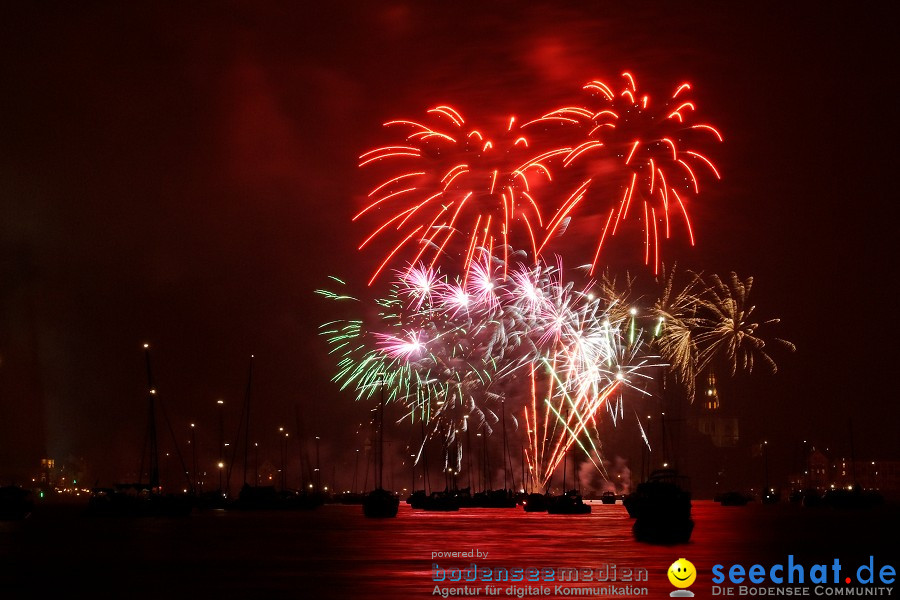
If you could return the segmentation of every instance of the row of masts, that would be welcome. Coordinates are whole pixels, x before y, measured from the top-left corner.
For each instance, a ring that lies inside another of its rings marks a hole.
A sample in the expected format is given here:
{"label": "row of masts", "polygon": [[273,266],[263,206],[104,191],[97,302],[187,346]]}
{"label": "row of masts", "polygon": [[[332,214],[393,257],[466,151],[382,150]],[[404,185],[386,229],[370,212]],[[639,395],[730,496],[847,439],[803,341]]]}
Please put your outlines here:
{"label": "row of masts", "polygon": [[[190,493],[202,492],[203,481],[197,459],[196,426],[190,423],[191,469],[187,467],[168,416],[159,400],[153,376],[149,345],[145,343],[144,348],[147,380],[148,418],[146,437],[139,470],[139,483],[146,471],[150,488],[154,490],[160,488],[160,474],[157,411],[161,412],[163,419],[172,439],[172,444]],[[218,400],[219,430],[218,459],[216,465],[219,477],[218,492],[227,495],[230,489],[239,451],[243,454],[241,463],[242,485],[260,486],[259,442],[254,442],[253,473],[251,480],[250,435],[254,356],[251,354],[237,434],[232,445],[225,441],[223,400]],[[524,447],[521,448],[521,476],[517,483],[509,444],[504,403],[501,412],[502,461],[503,490],[545,491],[550,485],[542,486],[527,467]],[[323,492],[321,476],[319,448],[320,436],[315,436],[315,467],[305,451],[300,407],[295,405],[295,434],[300,446],[300,491]],[[373,419],[375,446],[371,462],[374,466],[373,486],[380,489],[384,486],[384,444],[385,428],[376,424],[384,422],[384,389]],[[458,489],[460,455],[463,451],[462,441],[451,446],[443,446],[445,465],[443,472],[445,489]],[[493,490],[494,478],[487,436],[479,431],[477,436],[482,438],[479,483],[482,490]],[[428,467],[427,439],[424,420],[420,425],[422,438],[421,455],[421,472],[422,486],[427,491],[430,487],[431,472]],[[281,444],[280,488],[288,489],[287,464],[287,444],[290,434],[281,427],[278,432]],[[467,446],[465,472],[470,490],[475,490],[471,428],[466,425],[465,446]],[[357,449],[351,491],[356,492],[358,488],[359,451]],[[416,454],[411,454],[412,492],[416,487]],[[563,460],[563,491],[567,488],[568,451]],[[367,460],[362,492],[367,489],[369,464]],[[332,491],[336,491],[335,482],[336,468],[332,467]],[[573,470],[573,479],[577,487],[578,477]],[[229,445],[231,449],[230,458],[225,455]],[[573,461],[573,469],[577,468],[577,461]]]}
{"label": "row of masts", "polygon": [[[197,457],[196,424],[190,422],[190,438],[187,443],[191,448],[191,469],[186,464],[172,424],[159,397],[153,375],[149,344],[143,344],[147,382],[147,425],[138,473],[138,485],[143,486],[145,473],[150,491],[160,491],[160,458],[158,422],[160,415],[171,437],[170,441],[186,483],[188,492],[195,494],[202,493],[203,480]],[[242,469],[242,485],[260,486],[259,442],[253,442],[254,452],[254,478],[250,481],[250,425],[254,354],[251,355],[238,430],[233,444],[225,441],[224,413],[224,400],[217,400],[219,428],[217,460],[215,464],[218,475],[218,493],[228,495],[239,451],[243,452]],[[299,406],[295,405],[296,438],[300,444],[300,489],[319,493],[322,489],[319,449],[320,436],[315,436],[315,467],[311,464],[306,452]],[[278,433],[282,446],[281,453],[280,484],[282,489],[287,490],[287,470],[288,460],[286,444],[290,434],[281,427]],[[225,456],[230,445],[231,457]],[[307,471],[312,475],[307,481]],[[333,470],[332,485],[335,474]]]}

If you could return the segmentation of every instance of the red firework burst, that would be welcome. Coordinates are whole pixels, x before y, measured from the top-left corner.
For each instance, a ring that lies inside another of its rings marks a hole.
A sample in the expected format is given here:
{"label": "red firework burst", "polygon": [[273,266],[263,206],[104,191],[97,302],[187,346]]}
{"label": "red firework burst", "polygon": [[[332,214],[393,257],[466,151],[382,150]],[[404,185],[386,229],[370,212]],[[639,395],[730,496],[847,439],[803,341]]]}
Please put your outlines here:
{"label": "red firework burst", "polygon": [[376,221],[375,227],[359,246],[361,250],[376,238],[391,238],[390,250],[369,280],[369,286],[397,254],[411,254],[407,262],[414,265],[421,260],[433,267],[443,255],[461,258],[466,272],[478,247],[504,252],[504,264],[509,247],[530,247],[537,255],[537,237],[544,226],[544,218],[532,192],[533,178],[551,180],[551,174],[545,163],[552,157],[568,153],[570,149],[540,152],[533,148],[521,130],[515,117],[509,118],[499,135],[492,136],[467,124],[458,110],[446,105],[428,109],[426,121],[395,120],[383,125],[406,133],[398,144],[379,147],[360,155],[359,167],[384,165],[389,175],[369,192],[366,205],[352,220],[371,219]]}
{"label": "red firework burst", "polygon": [[699,172],[709,172],[720,180],[719,172],[711,160],[696,150],[696,144],[714,140],[723,141],[721,133],[708,123],[695,123],[696,105],[689,97],[691,86],[687,83],[680,84],[671,96],[655,108],[649,96],[640,92],[633,76],[626,72],[621,90],[617,91],[600,80],[591,81],[582,88],[590,93],[594,101],[590,106],[567,106],[546,114],[535,122],[558,123],[584,131],[582,141],[560,156],[565,167],[581,167],[587,171],[583,182],[562,204],[548,224],[546,236],[539,251],[563,228],[568,219],[587,196],[595,182],[604,180],[607,176],[591,173],[590,158],[612,159],[621,174],[621,186],[608,213],[594,253],[591,275],[596,267],[605,240],[618,232],[631,213],[643,225],[644,264],[654,263],[654,273],[658,272],[661,235],[670,238],[672,217],[681,218],[690,242],[694,246],[694,235],[688,209],[690,202],[700,191]]}

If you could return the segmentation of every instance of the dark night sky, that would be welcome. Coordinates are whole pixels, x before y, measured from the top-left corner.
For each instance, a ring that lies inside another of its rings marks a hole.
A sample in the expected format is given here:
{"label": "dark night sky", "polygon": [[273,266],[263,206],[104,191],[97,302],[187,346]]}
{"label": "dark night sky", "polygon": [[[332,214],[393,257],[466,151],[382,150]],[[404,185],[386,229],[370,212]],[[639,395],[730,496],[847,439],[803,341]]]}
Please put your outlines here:
{"label": "dark night sky", "polygon": [[0,10],[0,480],[26,475],[42,456],[83,456],[96,477],[111,480],[136,467],[145,410],[141,342],[151,341],[159,391],[179,432],[195,420],[207,445],[215,440],[216,398],[226,398],[230,430],[243,392],[248,354],[255,353],[255,436],[272,446],[277,425],[294,425],[294,405],[323,439],[323,453],[345,461],[364,411],[329,383],[331,366],[315,328],[335,315],[312,293],[333,273],[357,279],[370,272],[372,258],[354,251],[362,232],[349,222],[369,181],[356,167],[356,156],[385,139],[380,124],[386,119],[416,115],[436,102],[451,102],[482,118],[537,113],[575,95],[585,81],[633,70],[648,87],[666,90],[683,78],[692,82],[702,114],[727,135],[717,155],[724,180],[702,196],[696,217],[697,248],[672,248],[682,266],[755,275],[754,297],[762,315],[783,317],[779,333],[798,344],[796,355],[778,355],[780,374],[741,379],[729,401],[740,416],[744,444],[767,437],[777,457],[803,437],[846,451],[851,416],[860,458],[899,458],[893,305],[897,99],[895,34],[886,3],[662,3],[627,9],[622,2],[243,3],[208,11],[129,3],[116,8],[45,2]]}

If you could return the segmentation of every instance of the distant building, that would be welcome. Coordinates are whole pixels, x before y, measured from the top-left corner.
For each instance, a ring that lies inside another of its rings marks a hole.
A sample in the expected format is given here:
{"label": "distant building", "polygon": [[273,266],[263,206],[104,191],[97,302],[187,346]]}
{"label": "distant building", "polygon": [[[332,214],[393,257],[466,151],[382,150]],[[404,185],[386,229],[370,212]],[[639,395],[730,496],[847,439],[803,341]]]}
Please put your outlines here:
{"label": "distant building", "polygon": [[856,485],[865,490],[876,490],[889,497],[900,497],[900,461],[872,461],[858,460],[852,461],[844,457],[837,459],[831,459],[823,452],[813,448],[808,455],[802,473],[796,473],[790,476],[790,486],[793,492],[812,489],[822,492],[832,489],[849,489]]}
{"label": "distant building", "polygon": [[53,458],[41,458],[39,471],[31,479],[32,487],[40,494],[41,499],[51,492],[55,495],[64,494],[79,494],[87,491],[84,487],[84,474],[86,470],[83,459],[71,456],[59,463]]}
{"label": "distant building", "polygon": [[720,448],[727,447],[735,447],[739,440],[739,422],[737,418],[725,416],[719,413],[720,401],[714,373],[708,373],[706,385],[702,392],[702,403],[701,414],[691,419],[693,425],[700,433],[709,437],[713,445]]}
{"label": "distant building", "polygon": [[55,460],[51,458],[41,458],[41,465],[39,475],[36,482],[42,484],[49,486],[55,486],[56,482]]}
{"label": "distant building", "polygon": [[716,379],[714,373],[710,372],[707,379],[707,386],[704,395],[704,406],[706,410],[713,411],[718,410],[719,406],[720,406],[718,392],[716,386]]}

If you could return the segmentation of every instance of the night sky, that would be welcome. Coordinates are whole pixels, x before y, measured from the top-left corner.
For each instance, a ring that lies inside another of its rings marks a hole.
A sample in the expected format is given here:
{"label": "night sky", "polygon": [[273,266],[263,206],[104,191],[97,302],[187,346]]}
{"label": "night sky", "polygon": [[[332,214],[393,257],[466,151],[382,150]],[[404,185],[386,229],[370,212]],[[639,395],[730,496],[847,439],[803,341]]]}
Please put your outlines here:
{"label": "night sky", "polygon": [[[235,430],[251,352],[255,354],[253,437],[272,449],[278,425],[294,429],[298,412],[308,433],[321,435],[323,460],[345,466],[361,442],[357,431],[367,412],[329,381],[333,367],[316,327],[339,314],[313,292],[334,273],[364,286],[375,257],[354,250],[367,230],[350,223],[373,179],[356,167],[358,154],[387,140],[380,124],[446,101],[485,121],[513,113],[534,116],[574,96],[586,81],[633,71],[642,85],[663,95],[683,80],[691,81],[702,116],[722,129],[726,142],[714,152],[724,180],[707,185],[693,213],[697,247],[674,244],[665,250],[685,268],[755,276],[754,299],[761,317],[782,317],[776,333],[797,343],[796,354],[774,353],[781,370],[773,377],[762,373],[723,385],[723,404],[741,418],[742,447],[767,438],[778,470],[785,473],[800,438],[848,455],[851,417],[857,458],[899,459],[895,330],[897,52],[888,4],[812,3],[624,3],[580,2],[233,3],[210,11],[128,3],[116,8],[65,2],[0,8],[0,482],[31,476],[42,456],[83,458],[93,479],[110,482],[134,471],[140,456],[146,406],[142,343],[151,342],[157,387],[181,442],[187,439],[187,423],[197,422],[200,447],[211,448],[217,436],[216,398],[225,398],[227,430]],[[646,274],[627,247],[609,253],[611,267]]]}

